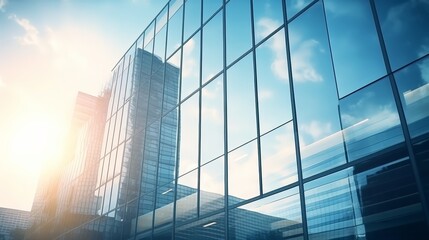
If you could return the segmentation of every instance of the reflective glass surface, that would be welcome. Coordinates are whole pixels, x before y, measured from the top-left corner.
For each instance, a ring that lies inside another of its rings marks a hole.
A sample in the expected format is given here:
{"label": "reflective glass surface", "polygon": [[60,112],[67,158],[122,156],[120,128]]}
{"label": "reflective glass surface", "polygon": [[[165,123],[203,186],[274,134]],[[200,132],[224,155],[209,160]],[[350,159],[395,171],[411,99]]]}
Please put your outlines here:
{"label": "reflective glass surface", "polygon": [[298,18],[293,21],[289,26],[289,38],[291,49],[292,72],[294,85],[299,135],[299,140],[301,153],[303,173],[304,177],[311,175],[316,173],[339,165],[345,163],[345,159],[338,113],[338,102],[336,86],[332,68],[327,35],[324,18],[322,2],[318,2],[312,6]]}
{"label": "reflective glass surface", "polygon": [[259,195],[259,183],[258,160],[258,151],[256,142],[255,140],[233,151],[228,154],[228,184],[229,204],[231,205],[256,196]]}
{"label": "reflective glass surface", "polygon": [[178,48],[180,47],[182,40],[182,32],[183,12],[183,7],[181,7],[171,18],[168,23],[168,30],[167,47],[166,52],[167,58]]}
{"label": "reflective glass surface", "polygon": [[228,150],[231,150],[240,145],[256,137],[256,123],[255,100],[253,68],[252,59],[252,55],[249,54],[239,62],[227,70],[227,83],[228,131]]}
{"label": "reflective glass surface", "polygon": [[303,239],[302,223],[298,188],[294,188],[262,199],[261,199],[234,209],[230,212],[229,219],[230,223],[229,239],[298,239]]}
{"label": "reflective glass surface", "polygon": [[259,112],[260,132],[262,134],[292,119],[288,70],[285,45],[284,30],[282,29],[256,49],[256,62]]}
{"label": "reflective glass surface", "polygon": [[223,75],[222,74],[202,89],[201,116],[201,165],[223,154],[224,152],[224,120],[223,97]]}
{"label": "reflective glass surface", "polygon": [[287,124],[261,137],[261,151],[262,175],[263,189],[264,193],[287,185],[297,181],[297,173],[295,149],[295,144],[293,132],[293,123],[287,123]]}
{"label": "reflective glass surface", "polygon": [[201,219],[192,223],[178,227],[176,229],[176,233],[175,239],[181,240],[196,239],[203,239],[212,240],[221,239],[225,239],[225,218],[224,214],[218,214],[205,218]]}
{"label": "reflective glass surface", "polygon": [[340,108],[344,137],[349,162],[350,161],[356,160],[375,153],[379,151],[396,145],[404,141],[398,115],[388,79],[383,79],[345,98],[340,101]]}
{"label": "reflective glass surface", "polygon": [[202,62],[202,84],[203,84],[215,76],[219,72],[222,70],[223,62],[223,16],[221,11],[205,25],[203,29]]}
{"label": "reflective glass surface", "polygon": [[[245,1],[239,0],[230,0],[226,5],[226,54],[227,64],[229,64],[235,60],[245,52],[251,48],[252,42],[251,18],[250,5],[250,0]],[[241,16],[238,19],[237,16]]]}
{"label": "reflective glass surface", "polygon": [[283,24],[283,19],[282,0],[253,0],[254,23],[255,29],[255,35],[256,43],[270,34],[279,27]]}
{"label": "reflective glass surface", "polygon": [[409,62],[410,62],[429,53],[429,33],[426,27],[429,20],[429,2],[424,0],[414,1],[390,0],[392,1],[375,0],[376,7],[389,58],[392,69],[395,70]]}
{"label": "reflective glass surface", "polygon": [[206,22],[208,18],[210,18],[223,4],[223,0],[203,0],[203,22]]}
{"label": "reflective glass surface", "polygon": [[339,95],[343,96],[377,79],[386,74],[384,62],[382,55],[378,37],[376,31],[369,1],[337,0],[328,0],[323,2],[325,3],[325,9],[334,64],[336,77],[338,86]]}
{"label": "reflective glass surface", "polygon": [[177,190],[176,205],[176,222],[182,222],[197,217],[197,211],[198,203],[197,205],[198,185],[198,169],[190,172],[178,178]]}
{"label": "reflective glass surface", "polygon": [[307,6],[312,2],[315,0],[286,0],[286,7],[288,19],[289,19],[293,17],[299,12]]}
{"label": "reflective glass surface", "polygon": [[194,37],[189,40],[183,47],[183,55],[182,68],[181,97],[182,100],[190,95],[194,91],[199,87],[200,83],[200,34],[196,34]]}
{"label": "reflective glass surface", "polygon": [[200,215],[202,215],[218,210],[222,209],[224,206],[224,157],[220,157],[202,166],[200,172],[200,206],[199,204],[200,211]]}
{"label": "reflective glass surface", "polygon": [[184,40],[187,40],[191,34],[195,32],[201,25],[201,1],[203,0],[187,0],[185,3],[185,9],[184,30]]}

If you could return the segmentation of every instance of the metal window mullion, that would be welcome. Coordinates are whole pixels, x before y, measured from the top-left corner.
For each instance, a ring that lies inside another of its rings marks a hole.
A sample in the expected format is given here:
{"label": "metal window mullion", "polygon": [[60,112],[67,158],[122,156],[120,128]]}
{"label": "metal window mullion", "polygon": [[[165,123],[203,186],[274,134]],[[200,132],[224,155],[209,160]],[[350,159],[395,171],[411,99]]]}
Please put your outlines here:
{"label": "metal window mullion", "polygon": [[306,210],[304,189],[302,168],[299,141],[297,113],[295,101],[294,86],[293,82],[292,67],[290,47],[289,36],[289,31],[287,19],[286,3],[285,0],[283,2],[283,12],[285,24],[285,35],[286,53],[288,69],[288,73],[290,89],[290,92],[293,121],[293,126],[295,145],[296,158],[298,178],[298,183],[300,199],[303,234],[304,240],[308,240],[308,232]]}
{"label": "metal window mullion", "polygon": [[412,143],[411,136],[407,123],[403,107],[401,102],[400,95],[396,82],[393,75],[383,35],[381,28],[381,25],[378,19],[378,15],[375,4],[375,0],[370,0],[371,9],[373,14],[374,21],[380,44],[385,64],[392,90],[399,116],[400,122],[404,136],[407,149],[409,154],[411,166],[413,171],[422,206],[426,221],[426,224],[429,228],[429,203],[423,187],[422,179],[420,175],[418,163],[415,155]]}
{"label": "metal window mullion", "polygon": [[263,195],[262,174],[261,150],[260,129],[259,106],[258,94],[257,73],[256,53],[255,40],[255,36],[254,15],[254,11],[253,0],[249,0],[250,2],[251,25],[252,37],[252,54],[253,72],[254,82],[253,80],[254,88],[254,94],[255,100],[254,104],[255,104],[256,123],[257,139],[256,137],[257,142],[258,156],[258,170],[259,180],[258,178],[259,186],[259,195]]}
{"label": "metal window mullion", "polygon": [[200,27],[199,25],[200,33],[200,43],[199,45],[200,49],[199,54],[200,52],[199,59],[199,89],[198,93],[199,95],[199,99],[198,128],[198,148],[197,178],[197,216],[199,219],[200,213],[200,201],[201,196],[200,191],[201,187],[200,183],[201,175],[201,129],[202,123],[201,125],[202,117],[202,59],[203,51],[202,53],[203,37],[203,29],[202,25],[203,17],[203,1],[199,0],[201,4],[200,5]]}
{"label": "metal window mullion", "polygon": [[227,75],[226,68],[227,64],[226,59],[226,0],[224,0],[222,8],[222,17],[223,45],[223,91],[224,119],[224,215],[225,225],[224,238],[227,239],[229,238],[229,213],[228,208],[229,202],[228,197],[229,199],[228,192],[228,138],[227,105]]}

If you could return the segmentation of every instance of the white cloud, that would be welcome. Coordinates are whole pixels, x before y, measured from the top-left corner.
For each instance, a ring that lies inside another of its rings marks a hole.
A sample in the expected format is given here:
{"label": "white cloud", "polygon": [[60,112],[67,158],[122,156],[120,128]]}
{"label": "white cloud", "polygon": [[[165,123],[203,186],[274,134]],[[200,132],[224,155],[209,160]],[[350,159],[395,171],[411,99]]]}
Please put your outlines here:
{"label": "white cloud", "polygon": [[5,7],[7,3],[7,0],[0,0],[0,11],[4,12],[5,11]]}
{"label": "white cloud", "polygon": [[271,99],[273,95],[273,92],[267,89],[264,89],[260,90],[258,95],[259,99],[260,100],[264,100]]}
{"label": "white cloud", "polygon": [[312,121],[309,123],[303,123],[300,127],[300,131],[303,133],[307,134],[313,138],[313,140],[317,140],[326,136],[330,133],[332,133],[332,126],[330,122],[323,123],[318,121]]}
{"label": "white cloud", "polygon": [[314,39],[310,39],[300,42],[301,43],[296,42],[297,46],[292,53],[292,68],[294,75],[294,80],[300,82],[319,82],[323,81],[323,78],[314,67],[312,61],[313,55],[316,50],[322,51],[324,50],[320,47],[320,43]]}
{"label": "white cloud", "polygon": [[31,23],[28,19],[22,18],[17,17],[15,14],[9,15],[9,19],[11,19],[17,23],[19,25],[25,30],[25,35],[21,37],[17,37],[18,41],[23,45],[32,45],[39,46],[40,42],[39,36],[39,32],[37,28],[31,24]]}
{"label": "white cloud", "polygon": [[195,43],[194,39],[191,39],[184,45],[183,50],[183,62],[182,71],[183,77],[197,77],[197,72],[199,71],[195,71],[196,65],[197,67],[197,62],[194,58],[193,53],[195,49]]}

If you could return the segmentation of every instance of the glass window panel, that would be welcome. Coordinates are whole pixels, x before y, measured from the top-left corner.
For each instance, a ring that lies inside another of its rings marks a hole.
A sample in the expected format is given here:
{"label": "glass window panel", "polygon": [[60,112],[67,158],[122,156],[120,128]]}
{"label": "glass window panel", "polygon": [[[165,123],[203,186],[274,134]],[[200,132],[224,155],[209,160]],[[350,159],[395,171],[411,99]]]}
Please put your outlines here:
{"label": "glass window panel", "polygon": [[105,186],[105,191],[103,200],[102,209],[102,214],[104,214],[108,212],[109,208],[109,204],[111,195],[112,185],[112,180],[111,180],[107,182]]}
{"label": "glass window panel", "polygon": [[404,141],[404,139],[398,115],[388,79],[385,78],[345,98],[340,101],[340,107],[343,130],[347,153],[349,161],[356,160],[398,144]]}
{"label": "glass window panel", "polygon": [[123,160],[124,149],[125,143],[123,143],[118,147],[116,161],[115,166],[114,175],[121,173],[121,169]]}
{"label": "glass window panel", "polygon": [[286,7],[288,20],[295,16],[297,13],[303,9],[313,1],[314,0],[285,0],[286,2]]}
{"label": "glass window panel", "polygon": [[232,205],[259,195],[259,182],[258,159],[258,153],[257,144],[256,140],[255,140],[233,151],[228,154],[228,184],[229,204]]}
{"label": "glass window panel", "polygon": [[182,40],[182,33],[183,11],[183,7],[181,7],[171,18],[168,23],[168,29],[167,52],[167,57],[169,57],[176,49],[180,47]]}
{"label": "glass window panel", "polygon": [[188,96],[199,87],[200,81],[200,34],[197,34],[187,42],[183,47],[182,77],[181,98],[182,100]]}
{"label": "glass window panel", "polygon": [[261,150],[262,174],[263,190],[265,193],[270,191],[287,185],[297,181],[297,172],[295,148],[295,144],[293,132],[293,124],[291,122],[261,137]]}
{"label": "glass window panel", "polygon": [[110,155],[109,167],[108,172],[107,179],[111,179],[112,178],[114,174],[115,160],[116,160],[117,148],[115,148]]}
{"label": "glass window panel", "polygon": [[186,225],[181,226],[176,228],[175,239],[179,240],[200,239],[226,239],[225,232],[225,217],[223,213],[214,215],[194,222]]}
{"label": "glass window panel", "polygon": [[224,152],[224,121],[223,98],[223,76],[221,75],[215,79],[202,89],[201,132],[201,162],[202,164],[211,160],[223,154]]}
{"label": "glass window panel", "polygon": [[159,159],[159,147],[160,129],[160,125],[158,121],[149,126],[146,131],[146,135],[144,141],[145,141],[144,148],[143,163],[141,177],[141,182],[139,183],[140,187],[140,192],[144,194],[144,193],[151,192],[155,191],[156,187],[157,179],[157,170]]}
{"label": "glass window panel", "polygon": [[425,57],[425,58],[394,74],[397,85],[401,95],[401,100],[407,122],[411,137],[414,138],[427,135],[429,131],[429,57]]}
{"label": "glass window panel", "polygon": [[138,210],[137,227],[136,231],[137,233],[146,231],[150,234],[153,224],[152,225],[153,219],[154,201],[155,201],[153,192],[149,192],[151,193],[146,193],[140,196],[138,200]]}
{"label": "glass window panel", "polygon": [[426,27],[429,20],[429,1],[408,1],[396,0],[386,1],[376,0],[375,2],[382,31],[392,69],[394,70],[412,61],[429,53],[429,32]]}
{"label": "glass window panel", "polygon": [[256,121],[254,80],[253,69],[252,54],[249,54],[239,62],[227,70],[227,89],[228,109],[227,107],[228,115],[228,149],[231,150],[240,145],[256,137]]}
{"label": "glass window panel", "polygon": [[184,40],[188,39],[201,25],[201,0],[187,0],[185,3],[185,9],[184,30]]}
{"label": "glass window panel", "polygon": [[157,190],[157,201],[156,205],[155,214],[154,227],[169,225],[171,225],[167,227],[171,227],[173,220],[174,196],[175,183],[174,181],[170,183],[161,187]]}
{"label": "glass window panel", "polygon": [[208,214],[208,213],[224,208],[224,156],[206,164],[201,167],[200,180],[200,215]]}
{"label": "glass window panel", "polygon": [[296,106],[303,174],[306,177],[339,165],[345,162],[344,149],[340,125],[338,110],[338,100],[336,86],[332,68],[327,34],[325,26],[322,2],[318,2],[305,12],[298,18],[289,24],[289,38],[291,49],[291,58],[292,72],[294,84]]}
{"label": "glass window panel", "polygon": [[203,29],[202,64],[202,82],[203,84],[215,76],[219,72],[222,70],[223,64],[223,25],[222,10],[217,15],[206,24]]}
{"label": "glass window panel", "polygon": [[120,132],[119,143],[123,142],[126,138],[127,130],[127,124],[129,115],[129,102],[127,102],[124,106],[123,110],[122,121],[121,119]]}
{"label": "glass window panel", "polygon": [[197,167],[198,163],[198,138],[199,116],[199,97],[197,93],[181,105],[180,126],[180,140],[179,144],[180,148],[179,163],[179,176]]}
{"label": "glass window panel", "polygon": [[281,30],[257,48],[256,53],[257,71],[258,93],[259,112],[260,128],[261,134],[266,132],[292,119],[290,93],[288,71],[284,33],[284,30]]}
{"label": "glass window panel", "polygon": [[146,50],[147,45],[151,42],[153,42],[152,39],[153,41],[154,33],[154,29],[155,31],[154,26],[155,22],[153,20],[148,27],[146,29],[144,33],[144,46]]}
{"label": "glass window panel", "polygon": [[297,187],[292,189],[273,195],[239,207],[235,209],[231,210],[229,217],[229,239],[295,239],[293,240],[303,239],[303,234],[301,212],[300,199]]}
{"label": "glass window panel", "polygon": [[161,129],[159,158],[158,169],[158,186],[164,185],[170,182],[175,179],[176,164],[177,158],[177,145],[178,123],[178,109],[176,109],[167,114],[162,120]]}
{"label": "glass window panel", "polygon": [[198,169],[190,172],[183,176],[178,178],[177,192],[176,205],[176,222],[182,222],[197,217],[197,203],[198,187],[197,189],[198,183]]}
{"label": "glass window panel", "polygon": [[102,208],[103,204],[103,200],[104,196],[105,185],[102,185],[100,188],[95,190],[94,195],[97,202],[96,205],[95,214],[100,215],[101,215]]}
{"label": "glass window panel", "polygon": [[160,32],[158,31],[162,31],[160,30],[165,27],[166,24],[168,19],[167,18],[167,13],[168,7],[166,6],[159,14],[156,19],[156,34]]}
{"label": "glass window panel", "polygon": [[[227,64],[229,64],[235,60],[245,52],[251,48],[252,43],[251,20],[250,4],[250,0],[243,1],[241,0],[230,0],[226,5],[226,36],[227,60]],[[236,16],[240,16],[239,18]]]}
{"label": "glass window panel", "polygon": [[169,3],[169,16],[171,20],[172,17],[178,10],[183,4],[183,0],[170,0]]}
{"label": "glass window panel", "polygon": [[[165,55],[166,45],[165,47],[166,39],[166,27],[163,27],[157,34],[155,38],[155,44],[154,51],[154,55],[160,59],[163,63],[165,60]],[[159,65],[162,66],[164,65]]]}
{"label": "glass window panel", "polygon": [[339,94],[341,96],[346,95],[362,87],[386,74],[384,62],[373,18],[369,1],[335,0],[329,0],[325,2],[326,15],[333,58]]}
{"label": "glass window panel", "polygon": [[253,0],[254,19],[255,33],[256,44],[257,43],[264,38],[270,34],[279,27],[283,24],[283,15],[282,0]]}
{"label": "glass window panel", "polygon": [[421,205],[409,160],[403,157],[406,153],[405,148],[401,156],[394,156],[397,160],[391,161],[392,155],[383,156],[377,160],[390,161],[389,163],[370,169],[373,165],[359,165],[305,184],[305,197],[308,226],[308,230],[310,239],[357,239],[361,238],[372,239],[394,239],[411,236],[420,236],[424,238],[428,236],[428,229],[424,226],[424,219]]}
{"label": "glass window panel", "polygon": [[418,167],[423,185],[424,190],[428,200],[429,196],[429,158],[428,154],[429,144],[429,73],[429,57],[427,57],[396,73],[395,74],[396,82],[401,96],[401,100],[413,145],[414,153],[418,163]]}
{"label": "glass window panel", "polygon": [[163,109],[163,113],[166,113],[175,107],[178,103],[179,90],[180,82],[180,77],[181,71],[180,64],[181,48],[167,61],[164,83],[165,81],[164,88],[164,96]]}
{"label": "glass window panel", "polygon": [[222,6],[223,2],[222,0],[203,0],[203,22],[207,21],[208,17],[209,18]]}
{"label": "glass window panel", "polygon": [[101,184],[105,183],[107,179],[108,167],[109,166],[110,154],[109,154],[104,158],[103,163],[103,170],[101,178]]}
{"label": "glass window panel", "polygon": [[[115,209],[118,202],[119,185],[120,181],[120,176],[117,176],[117,177],[113,179],[112,192],[111,196],[112,195],[110,204],[109,211]],[[114,211],[113,214],[115,213]]]}

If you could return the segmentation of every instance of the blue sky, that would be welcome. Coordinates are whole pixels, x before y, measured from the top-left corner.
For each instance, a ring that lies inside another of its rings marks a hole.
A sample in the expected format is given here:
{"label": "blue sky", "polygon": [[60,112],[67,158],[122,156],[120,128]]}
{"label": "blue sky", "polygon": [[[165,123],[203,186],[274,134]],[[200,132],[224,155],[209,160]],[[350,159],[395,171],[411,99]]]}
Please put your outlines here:
{"label": "blue sky", "polygon": [[122,55],[167,2],[167,0],[125,0],[115,1],[111,0],[99,1],[65,0],[60,1],[46,0],[35,1],[29,0],[0,0],[0,116],[0,190],[1,194],[0,207],[30,210],[38,179],[42,162],[54,162],[58,157],[61,142],[68,128],[77,91],[81,91],[95,95],[99,94],[105,83],[111,76],[111,70]]}

